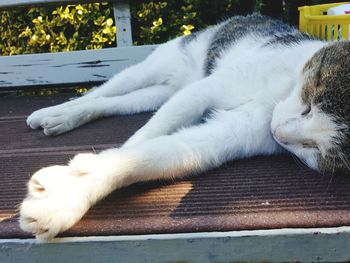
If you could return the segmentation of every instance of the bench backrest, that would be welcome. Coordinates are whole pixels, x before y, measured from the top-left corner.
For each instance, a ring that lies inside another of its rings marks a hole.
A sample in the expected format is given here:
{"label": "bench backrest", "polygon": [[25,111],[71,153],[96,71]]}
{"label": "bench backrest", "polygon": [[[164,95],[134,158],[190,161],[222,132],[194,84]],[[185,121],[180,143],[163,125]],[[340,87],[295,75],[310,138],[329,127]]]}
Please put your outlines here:
{"label": "bench backrest", "polygon": [[[0,56],[0,90],[16,89],[36,86],[40,87],[89,85],[97,84],[106,81],[112,76],[126,67],[143,60],[156,46],[132,46],[131,18],[129,4],[128,0],[108,0],[113,3],[114,9],[115,24],[117,28],[117,47],[105,49],[67,52],[37,54],[9,56]],[[82,3],[95,2],[98,0],[0,0],[0,9],[2,9],[25,6],[39,6],[57,4],[75,4]]]}

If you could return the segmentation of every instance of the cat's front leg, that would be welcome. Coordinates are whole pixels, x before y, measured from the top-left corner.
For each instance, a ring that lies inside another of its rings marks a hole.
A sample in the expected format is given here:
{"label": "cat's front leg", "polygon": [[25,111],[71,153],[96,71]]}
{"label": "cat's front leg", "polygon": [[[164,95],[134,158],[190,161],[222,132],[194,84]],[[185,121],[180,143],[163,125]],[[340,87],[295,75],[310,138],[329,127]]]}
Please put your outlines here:
{"label": "cat's front leg", "polygon": [[[163,85],[157,85],[137,90],[125,95],[119,96],[95,98],[91,100],[81,102],[80,104],[72,105],[68,108],[54,111],[46,116],[39,117],[40,125],[43,129],[44,134],[49,135],[57,135],[73,129],[100,117],[109,116],[116,114],[131,114],[154,110],[159,108],[175,91],[174,87]],[[31,120],[36,113],[34,113],[29,119]],[[41,115],[40,110],[37,114]]]}
{"label": "cat's front leg", "polygon": [[38,239],[49,239],[69,228],[79,220],[92,205],[114,190],[137,182],[180,177],[210,169],[230,160],[252,156],[258,154],[270,154],[275,152],[280,148],[273,139],[270,132],[270,117],[269,112],[254,104],[244,106],[232,111],[218,111],[205,123],[183,129],[170,135],[157,137],[136,145],[119,149],[111,149],[98,154],[81,154],[76,156],[68,166],[55,166],[42,169],[33,176],[28,185],[28,196],[21,205],[20,214],[20,222],[23,230],[33,233]]}

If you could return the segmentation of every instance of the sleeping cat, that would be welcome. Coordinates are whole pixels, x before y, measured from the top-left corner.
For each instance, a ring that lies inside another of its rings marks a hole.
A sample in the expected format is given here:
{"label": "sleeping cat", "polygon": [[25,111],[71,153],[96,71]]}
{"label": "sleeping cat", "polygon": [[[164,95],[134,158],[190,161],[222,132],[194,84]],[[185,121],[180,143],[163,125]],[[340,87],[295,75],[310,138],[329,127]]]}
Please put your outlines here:
{"label": "sleeping cat", "polygon": [[181,177],[202,172],[220,165],[227,161],[258,155],[271,155],[287,150],[298,157],[311,168],[323,172],[348,171],[350,106],[350,42],[330,43],[319,41],[279,21],[256,14],[245,17],[234,17],[222,23],[187,37],[181,37],[161,45],[144,61],[123,71],[104,84],[78,99],[36,111],[28,117],[27,124],[34,129],[41,127],[46,135],[57,135],[68,131],[97,118],[117,114],[127,114],[158,110],[154,116],[121,147],[107,150],[97,154],[78,154],[65,166],[53,166],[42,169],[35,173],[28,184],[28,195],[20,207],[20,225],[23,230],[30,232],[40,239],[50,239],[75,224],[92,205],[116,189],[141,181]]}

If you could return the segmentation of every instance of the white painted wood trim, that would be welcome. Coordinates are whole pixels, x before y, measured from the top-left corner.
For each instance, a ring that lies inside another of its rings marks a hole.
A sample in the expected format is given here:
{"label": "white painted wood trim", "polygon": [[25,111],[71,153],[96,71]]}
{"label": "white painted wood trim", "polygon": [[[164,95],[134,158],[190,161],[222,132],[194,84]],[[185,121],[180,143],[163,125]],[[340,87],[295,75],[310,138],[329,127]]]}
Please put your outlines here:
{"label": "white painted wood trim", "polygon": [[117,31],[116,36],[117,34],[117,46],[119,47],[132,46],[133,42],[132,37],[131,16],[130,11],[129,1],[118,1],[114,3],[114,14]]}
{"label": "white painted wood trim", "polygon": [[338,228],[286,229],[222,232],[173,234],[130,236],[62,238],[57,239],[50,243],[39,243],[33,239],[23,240],[17,239],[0,241],[0,262],[24,262],[28,263],[55,262],[87,262],[121,262],[126,263],[149,262],[153,263],[166,262],[253,262],[345,262],[350,260],[350,227],[339,227]]}
{"label": "white painted wood trim", "polygon": [[38,54],[11,56],[0,57],[0,90],[38,86],[46,87],[49,86],[65,86],[90,85],[100,83],[105,81],[128,66],[139,62],[146,58],[157,46],[145,46],[122,47],[80,51]]}

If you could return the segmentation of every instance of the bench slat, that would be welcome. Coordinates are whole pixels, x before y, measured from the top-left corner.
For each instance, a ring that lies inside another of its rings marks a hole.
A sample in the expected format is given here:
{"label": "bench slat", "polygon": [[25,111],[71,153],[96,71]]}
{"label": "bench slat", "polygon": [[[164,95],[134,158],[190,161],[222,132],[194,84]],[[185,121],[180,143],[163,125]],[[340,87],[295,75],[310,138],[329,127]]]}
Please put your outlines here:
{"label": "bench slat", "polygon": [[114,5],[114,12],[115,22],[117,29],[117,35],[116,33],[117,39],[117,46],[119,47],[128,46],[132,46],[132,37],[131,18],[129,2],[124,0],[120,0],[122,1],[115,2]]}
{"label": "bench slat", "polygon": [[4,90],[37,86],[71,86],[85,84],[97,84],[105,81],[128,66],[132,65],[141,61],[151,53],[156,48],[154,44],[149,46],[142,46],[126,47],[110,48],[98,50],[89,50],[69,52],[49,53],[1,57],[0,70],[0,90]]}

